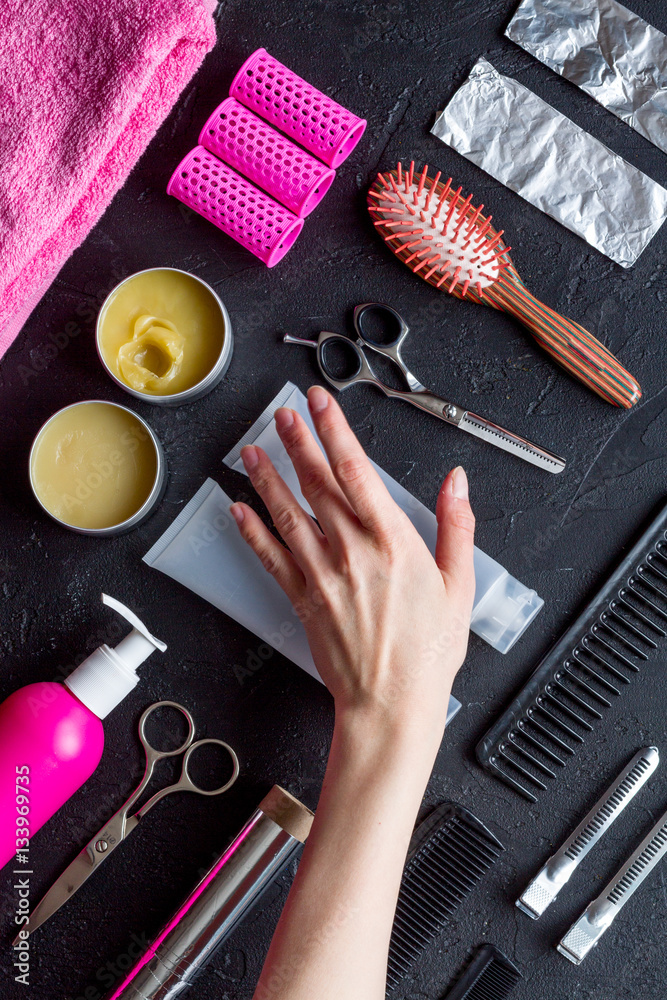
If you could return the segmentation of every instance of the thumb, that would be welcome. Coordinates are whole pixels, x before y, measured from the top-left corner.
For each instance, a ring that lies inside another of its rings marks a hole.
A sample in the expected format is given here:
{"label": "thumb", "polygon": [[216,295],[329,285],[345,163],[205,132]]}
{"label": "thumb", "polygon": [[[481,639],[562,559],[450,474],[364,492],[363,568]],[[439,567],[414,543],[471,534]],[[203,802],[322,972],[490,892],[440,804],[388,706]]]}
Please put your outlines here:
{"label": "thumb", "polygon": [[463,605],[472,608],[475,586],[473,560],[475,520],[468,499],[468,483],[465,471],[462,467],[457,467],[449,473],[444,481],[437,499],[436,514],[438,525],[435,559],[443,577],[448,593],[453,597],[458,597]]}

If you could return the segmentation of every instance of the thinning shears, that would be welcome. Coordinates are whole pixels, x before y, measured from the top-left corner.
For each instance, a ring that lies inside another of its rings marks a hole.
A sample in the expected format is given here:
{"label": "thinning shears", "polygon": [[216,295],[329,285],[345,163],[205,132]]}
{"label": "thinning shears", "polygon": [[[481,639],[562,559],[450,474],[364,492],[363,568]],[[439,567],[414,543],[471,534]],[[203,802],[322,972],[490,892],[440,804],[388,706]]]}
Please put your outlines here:
{"label": "thinning shears", "polygon": [[[231,746],[219,739],[207,738],[194,741],[195,724],[190,712],[175,701],[159,701],[147,707],[140,717],[138,731],[145,753],[146,762],[143,778],[135,790],[117,812],[95,835],[54,883],[30,914],[26,930],[31,934],[59,909],[110,856],[154,806],[165,797],[176,792],[187,791],[206,796],[215,796],[227,791],[235,782],[239,773],[238,757]],[[189,761],[194,752],[206,745],[220,745],[231,758],[232,774],[224,784],[211,790],[199,787],[192,779],[189,772]],[[159,750],[150,743],[146,733],[146,725],[150,716],[160,708],[171,708],[182,714],[187,722],[187,735],[174,750]],[[180,778],[174,783],[161,788],[152,795],[140,809],[129,815],[131,809],[140,799],[150,781],[157,761],[183,754]]]}
{"label": "thinning shears", "polygon": [[[388,305],[380,303],[366,303],[355,306],[353,318],[356,340],[335,332],[321,331],[317,340],[298,338],[287,334],[282,338],[285,343],[306,345],[316,349],[318,365],[325,379],[335,388],[342,391],[358,383],[369,383],[374,385],[390,398],[402,399],[450,424],[554,474],[562,472],[565,467],[564,459],[488,420],[458,406],[428,391],[408,368],[401,355],[401,348],[410,330],[398,312]],[[408,386],[407,390],[395,389],[379,379],[372,370],[364,352],[364,347],[387,358],[397,366]],[[328,353],[335,347],[343,350],[353,365],[349,373],[344,378],[336,373]],[[380,321],[389,335],[381,341],[372,336],[368,327],[373,318]]]}

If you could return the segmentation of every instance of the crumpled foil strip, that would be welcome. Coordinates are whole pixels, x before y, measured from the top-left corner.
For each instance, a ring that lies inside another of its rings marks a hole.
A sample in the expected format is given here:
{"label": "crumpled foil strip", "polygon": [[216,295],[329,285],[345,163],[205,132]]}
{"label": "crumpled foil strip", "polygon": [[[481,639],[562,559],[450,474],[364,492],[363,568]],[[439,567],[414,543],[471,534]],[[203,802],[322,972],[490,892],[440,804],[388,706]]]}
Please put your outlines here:
{"label": "crumpled foil strip", "polygon": [[533,56],[576,85],[662,150],[667,152],[667,36],[614,0],[523,0],[505,34]]}
{"label": "crumpled foil strip", "polygon": [[633,265],[667,217],[667,191],[518,82],[499,73],[487,60],[480,58],[469,77],[437,119],[431,132],[529,202],[587,241],[591,245],[625,268]]}

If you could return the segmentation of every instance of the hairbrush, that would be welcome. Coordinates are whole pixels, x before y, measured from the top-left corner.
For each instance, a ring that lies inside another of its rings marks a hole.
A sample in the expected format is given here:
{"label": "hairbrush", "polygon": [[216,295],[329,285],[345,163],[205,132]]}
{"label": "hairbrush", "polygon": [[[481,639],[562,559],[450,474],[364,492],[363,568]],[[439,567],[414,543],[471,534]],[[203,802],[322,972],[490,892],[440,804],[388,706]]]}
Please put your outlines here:
{"label": "hairbrush", "polygon": [[444,1000],[506,1000],[522,976],[518,969],[500,950],[489,944],[482,944],[470,962],[446,995]]}
{"label": "hairbrush", "polygon": [[491,228],[491,216],[482,216],[483,205],[472,207],[472,195],[463,198],[461,186],[454,190],[451,177],[445,184],[440,181],[441,173],[429,178],[427,165],[417,176],[412,162],[406,171],[399,162],[396,169],[379,174],[368,192],[368,207],[379,233],[395,255],[428,283],[459,298],[490,306],[511,315],[521,322],[555,361],[605,400],[615,405],[630,408],[642,395],[637,382],[602,344],[579,324],[562,316],[538,300],[525,286],[508,254],[510,249],[502,240],[503,232]]}
{"label": "hairbrush", "polygon": [[416,829],[410,842],[397,905],[389,949],[387,991],[391,991],[407,973],[418,956],[441,931],[458,908],[499,857],[504,847],[474,815],[462,806],[451,802],[443,802],[432,811]]}

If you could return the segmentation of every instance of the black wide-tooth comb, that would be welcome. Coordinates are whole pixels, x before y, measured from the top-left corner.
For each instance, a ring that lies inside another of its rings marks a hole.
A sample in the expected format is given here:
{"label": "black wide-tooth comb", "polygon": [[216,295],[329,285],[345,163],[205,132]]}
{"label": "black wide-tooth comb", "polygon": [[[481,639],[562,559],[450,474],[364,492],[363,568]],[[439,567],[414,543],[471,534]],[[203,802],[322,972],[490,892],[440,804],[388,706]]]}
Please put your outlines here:
{"label": "black wide-tooth comb", "polygon": [[387,991],[391,991],[405,975],[418,956],[439,933],[460,905],[504,850],[503,846],[472,813],[458,804],[446,802],[436,807],[417,828],[411,840],[399,894],[389,951]]}
{"label": "black wide-tooth comb", "polygon": [[607,581],[543,659],[525,685],[479,743],[475,751],[482,766],[529,801],[536,802],[538,792],[547,790],[548,782],[555,780],[593,732],[614,699],[653,662],[658,670],[667,650],[667,505],[663,507]]}
{"label": "black wide-tooth comb", "polygon": [[492,945],[485,944],[480,947],[467,967],[446,995],[442,1000],[506,1000],[522,976],[514,964],[500,951]]}

